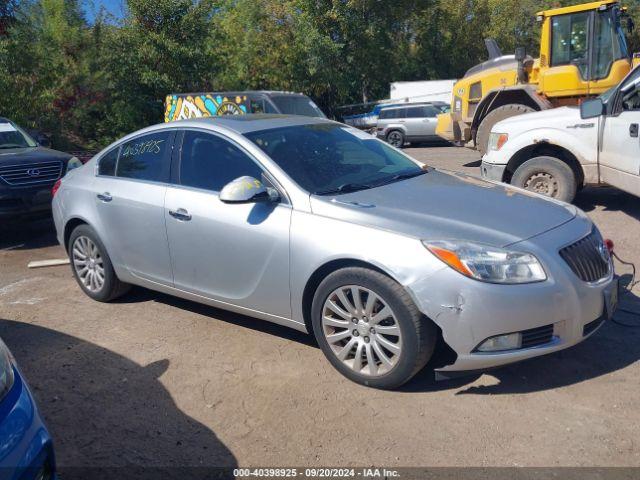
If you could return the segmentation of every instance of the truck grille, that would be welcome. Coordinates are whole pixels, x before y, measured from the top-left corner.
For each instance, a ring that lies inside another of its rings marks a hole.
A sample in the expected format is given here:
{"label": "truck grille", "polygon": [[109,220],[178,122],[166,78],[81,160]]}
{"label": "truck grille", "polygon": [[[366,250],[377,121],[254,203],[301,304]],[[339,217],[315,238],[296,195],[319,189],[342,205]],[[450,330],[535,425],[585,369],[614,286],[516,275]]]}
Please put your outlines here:
{"label": "truck grille", "polygon": [[573,272],[582,280],[586,282],[595,282],[608,276],[610,272],[610,268],[609,252],[597,230],[593,229],[589,235],[571,245],[560,250],[560,255],[570,267]]}
{"label": "truck grille", "polygon": [[552,341],[553,337],[553,332],[554,328],[553,324],[535,328],[527,330],[521,332],[522,337],[522,341],[521,348],[528,348],[543,345],[548,343]]}
{"label": "truck grille", "polygon": [[46,183],[53,183],[61,177],[63,163],[59,160],[55,160],[50,162],[29,163],[22,165],[9,165],[0,167],[0,178],[10,185],[22,186],[35,185]]}

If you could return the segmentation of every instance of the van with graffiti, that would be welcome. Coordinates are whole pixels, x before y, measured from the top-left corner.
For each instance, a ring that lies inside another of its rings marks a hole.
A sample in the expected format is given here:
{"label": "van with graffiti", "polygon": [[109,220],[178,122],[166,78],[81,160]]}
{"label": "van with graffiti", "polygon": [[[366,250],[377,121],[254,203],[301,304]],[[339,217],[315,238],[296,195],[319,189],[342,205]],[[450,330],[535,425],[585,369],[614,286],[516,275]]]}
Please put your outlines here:
{"label": "van with graffiti", "polygon": [[166,97],[165,104],[165,122],[200,117],[254,113],[265,113],[299,115],[326,118],[324,114],[309,97],[300,93],[277,91],[243,91],[241,92],[212,92],[171,94]]}

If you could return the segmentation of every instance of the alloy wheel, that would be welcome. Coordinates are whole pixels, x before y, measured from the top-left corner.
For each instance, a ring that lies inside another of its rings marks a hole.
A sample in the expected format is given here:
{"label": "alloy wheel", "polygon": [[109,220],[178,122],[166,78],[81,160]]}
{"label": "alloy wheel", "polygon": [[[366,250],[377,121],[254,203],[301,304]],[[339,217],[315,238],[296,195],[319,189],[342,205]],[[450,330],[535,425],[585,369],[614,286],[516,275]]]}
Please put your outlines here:
{"label": "alloy wheel", "polygon": [[388,143],[395,147],[399,148],[402,147],[403,141],[402,136],[399,132],[393,131],[395,132],[391,132],[388,136]]}
{"label": "alloy wheel", "polygon": [[322,327],[323,333],[332,351],[340,361],[356,373],[374,378],[388,373],[399,361],[402,351],[402,337],[399,324],[393,311],[381,296],[369,289],[358,285],[347,285],[334,290],[325,301],[322,312]]}
{"label": "alloy wheel", "polygon": [[103,259],[97,246],[88,236],[79,236],[74,242],[72,246],[72,256],[74,269],[79,279],[87,290],[94,292],[98,292],[103,288],[105,280],[105,273]]}

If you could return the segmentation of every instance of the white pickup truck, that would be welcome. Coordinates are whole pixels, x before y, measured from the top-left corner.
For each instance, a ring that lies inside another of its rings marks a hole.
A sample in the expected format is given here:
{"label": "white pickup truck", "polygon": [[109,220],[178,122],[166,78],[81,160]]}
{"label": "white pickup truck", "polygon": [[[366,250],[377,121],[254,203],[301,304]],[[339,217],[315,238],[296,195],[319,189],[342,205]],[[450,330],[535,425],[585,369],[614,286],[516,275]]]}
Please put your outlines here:
{"label": "white pickup truck", "polygon": [[496,123],[490,135],[488,153],[482,158],[481,173],[484,178],[508,183],[569,202],[573,200],[577,191],[587,184],[608,184],[640,197],[640,142],[639,135],[640,113],[640,66],[631,72],[619,85],[596,98],[583,102],[580,107],[564,107],[521,115]]}

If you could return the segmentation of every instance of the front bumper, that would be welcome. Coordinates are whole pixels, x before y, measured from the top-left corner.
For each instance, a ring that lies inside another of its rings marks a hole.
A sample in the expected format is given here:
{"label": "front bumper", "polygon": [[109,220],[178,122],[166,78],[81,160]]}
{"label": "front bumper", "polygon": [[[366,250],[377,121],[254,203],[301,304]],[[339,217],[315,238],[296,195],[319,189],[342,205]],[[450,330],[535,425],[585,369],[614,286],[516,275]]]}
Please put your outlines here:
{"label": "front bumper", "polygon": [[52,198],[51,191],[53,184],[43,184],[36,187],[20,188],[16,188],[0,185],[0,217],[4,218],[21,216],[25,215],[46,213],[50,211]]}
{"label": "front bumper", "polygon": [[15,381],[12,388],[0,404],[0,478],[11,480],[30,480],[38,478],[55,479],[55,461],[51,438],[38,411],[30,391],[20,375],[19,371],[15,369]]}
{"label": "front bumper", "polygon": [[[484,370],[554,352],[577,344],[595,332],[607,311],[606,299],[609,298],[616,283],[611,265],[609,276],[595,283],[585,283],[577,277],[558,253],[561,248],[587,235],[591,230],[592,224],[585,216],[578,216],[567,223],[540,235],[514,244],[513,249],[532,253],[543,263],[548,279],[542,282],[519,285],[503,285],[480,282],[466,277],[449,268],[445,268],[426,278],[418,280],[407,286],[421,311],[440,327],[444,340],[456,354],[456,360],[438,371],[455,372]],[[499,352],[477,352],[476,347],[490,337],[517,332],[536,332],[545,330],[550,333],[544,342],[529,347]]]}
{"label": "front bumper", "polygon": [[505,164],[495,164],[486,162],[483,160],[481,164],[481,174],[482,178],[493,181],[502,182],[504,178],[504,173],[506,169],[507,165]]}

